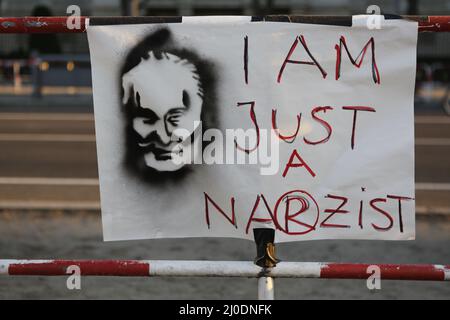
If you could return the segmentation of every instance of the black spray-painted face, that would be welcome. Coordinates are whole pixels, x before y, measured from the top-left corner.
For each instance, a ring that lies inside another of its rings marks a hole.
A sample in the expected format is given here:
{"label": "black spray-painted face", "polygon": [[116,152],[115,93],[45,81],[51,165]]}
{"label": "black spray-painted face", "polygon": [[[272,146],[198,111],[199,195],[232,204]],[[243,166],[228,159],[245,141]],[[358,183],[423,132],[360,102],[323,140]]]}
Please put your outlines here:
{"label": "black spray-painted face", "polygon": [[133,99],[131,126],[135,133],[137,146],[142,152],[146,166],[159,171],[177,171],[185,165],[181,161],[173,161],[183,156],[182,150],[190,147],[192,143],[198,143],[191,138],[200,123],[203,99],[196,67],[188,61],[169,53],[163,53],[161,59],[156,59],[151,51],[149,53],[149,59],[142,59],[140,63],[123,75],[122,80],[122,86],[124,90],[123,103],[127,103],[129,99]]}

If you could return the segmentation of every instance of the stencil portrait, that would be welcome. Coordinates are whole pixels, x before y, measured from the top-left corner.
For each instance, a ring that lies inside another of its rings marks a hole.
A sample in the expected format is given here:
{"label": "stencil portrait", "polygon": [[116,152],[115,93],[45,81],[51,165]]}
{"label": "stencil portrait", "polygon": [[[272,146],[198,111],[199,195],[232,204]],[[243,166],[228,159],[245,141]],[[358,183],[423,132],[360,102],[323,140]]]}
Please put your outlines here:
{"label": "stencil portrait", "polygon": [[[209,128],[214,128],[217,123],[215,113],[216,101],[215,76],[213,64],[202,58],[191,49],[177,47],[169,29],[164,28],[151,33],[128,52],[120,73],[120,86],[121,100],[126,122],[125,130],[126,142],[125,166],[132,172],[150,183],[159,183],[181,179],[193,170],[193,165],[179,160],[186,150],[196,150],[201,154],[204,144],[201,140],[203,132]],[[196,143],[200,143],[201,148],[191,148]],[[198,156],[192,153],[192,158]]]}

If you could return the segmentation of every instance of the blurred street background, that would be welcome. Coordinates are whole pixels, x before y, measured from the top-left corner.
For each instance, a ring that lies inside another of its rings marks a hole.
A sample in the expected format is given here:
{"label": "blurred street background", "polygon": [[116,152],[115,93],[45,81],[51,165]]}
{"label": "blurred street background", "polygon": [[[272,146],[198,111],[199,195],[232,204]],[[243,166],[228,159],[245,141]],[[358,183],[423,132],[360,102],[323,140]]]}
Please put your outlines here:
{"label": "blurred street background", "polygon": [[[254,244],[246,241],[227,239],[189,239],[103,243],[102,238],[89,54],[86,34],[30,35],[0,34],[0,259],[40,258],[97,259],[169,259],[252,260],[255,254]],[[425,263],[450,264],[450,33],[420,33],[419,37],[417,78],[415,99],[417,240],[409,242],[363,241],[320,241],[279,245],[279,256],[286,261],[319,261],[393,263]],[[82,15],[92,16],[141,15],[161,16],[182,15],[267,15],[271,14],[328,15],[365,14],[368,5],[377,4],[385,14],[450,15],[450,0],[355,0],[106,0],[0,0],[0,16],[65,16],[67,7],[74,4],[80,6]],[[176,298],[224,298],[256,298],[256,280],[205,279],[86,279],[84,288],[77,292],[66,290],[65,279],[0,277],[0,298],[144,298],[153,299]],[[276,297],[291,299],[320,298],[418,298],[450,299],[450,286],[445,283],[411,283],[389,282],[379,291],[372,293],[368,291],[363,281],[277,280]]]}

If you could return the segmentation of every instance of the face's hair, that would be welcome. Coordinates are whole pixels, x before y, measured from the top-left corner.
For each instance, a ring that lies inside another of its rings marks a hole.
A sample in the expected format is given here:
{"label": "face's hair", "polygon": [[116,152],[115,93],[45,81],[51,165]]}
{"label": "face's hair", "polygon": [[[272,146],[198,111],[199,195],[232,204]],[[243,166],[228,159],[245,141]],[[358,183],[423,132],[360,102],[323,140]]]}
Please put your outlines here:
{"label": "face's hair", "polygon": [[[202,121],[203,131],[216,126],[215,112],[216,100],[214,68],[210,62],[203,60],[194,52],[190,50],[177,48],[171,39],[171,34],[168,29],[164,28],[152,33],[132,48],[126,57],[120,73],[120,84],[121,100],[126,120],[126,145],[125,166],[134,174],[146,181],[153,184],[165,183],[182,179],[192,170],[192,166],[186,165],[175,171],[159,171],[147,165],[144,158],[145,153],[150,151],[138,146],[138,142],[143,141],[143,137],[136,132],[133,127],[133,120],[136,116],[136,110],[141,110],[139,90],[146,92],[144,86],[150,86],[157,81],[158,73],[165,69],[168,74],[176,74],[179,81],[173,81],[173,85],[181,84],[188,89],[182,87],[173,89],[182,93],[182,102],[188,109],[191,104],[200,103],[201,107],[200,120]],[[140,82],[140,86],[136,83],[136,79],[141,79],[143,74],[154,71],[155,75],[148,84]],[[154,133],[145,138],[150,140],[159,138]],[[189,139],[193,140],[193,134]]]}
{"label": "face's hair", "polygon": [[135,101],[132,102],[137,105],[140,102],[136,99],[145,91],[152,91],[148,87],[149,83],[159,91],[164,91],[164,87],[169,86],[171,92],[178,91],[183,94],[183,104],[189,108],[191,98],[190,95],[196,95],[203,101],[204,94],[198,71],[195,65],[188,60],[167,52],[157,52],[149,51],[147,59],[142,58],[139,64],[127,72],[122,77],[122,85],[123,91],[122,102],[125,106],[131,98]]}

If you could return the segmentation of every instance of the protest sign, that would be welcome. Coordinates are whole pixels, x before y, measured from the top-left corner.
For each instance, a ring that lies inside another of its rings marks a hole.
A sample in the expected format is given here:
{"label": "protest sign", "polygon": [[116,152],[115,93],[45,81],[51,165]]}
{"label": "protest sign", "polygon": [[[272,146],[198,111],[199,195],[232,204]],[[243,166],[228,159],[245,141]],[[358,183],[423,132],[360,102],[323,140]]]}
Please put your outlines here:
{"label": "protest sign", "polygon": [[398,240],[413,239],[415,235],[413,100],[416,62],[417,23],[400,20],[383,20],[378,28],[369,28],[364,17],[354,17],[352,26],[319,25],[282,22],[252,22],[249,17],[215,17],[211,18],[183,18],[181,23],[91,26],[87,28],[92,64],[95,118],[104,238],[110,240],[180,237],[230,237],[252,239],[252,228],[264,227],[276,229],[276,242],[321,239],[381,239]]}

